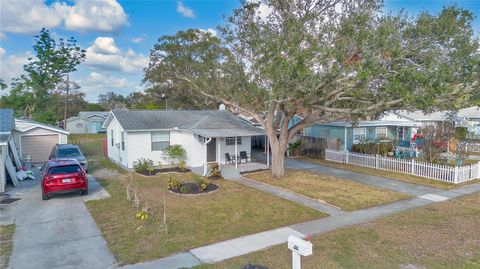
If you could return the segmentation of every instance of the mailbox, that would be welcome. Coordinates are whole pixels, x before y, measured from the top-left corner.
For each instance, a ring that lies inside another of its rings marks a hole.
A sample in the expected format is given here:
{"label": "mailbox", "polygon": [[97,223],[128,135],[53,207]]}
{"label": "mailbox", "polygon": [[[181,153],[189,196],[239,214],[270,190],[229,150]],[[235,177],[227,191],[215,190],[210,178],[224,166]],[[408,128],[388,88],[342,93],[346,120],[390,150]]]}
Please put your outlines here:
{"label": "mailbox", "polygon": [[312,243],[308,241],[306,241],[300,238],[290,235],[288,239],[288,248],[294,253],[296,253],[302,256],[308,256],[312,254]]}

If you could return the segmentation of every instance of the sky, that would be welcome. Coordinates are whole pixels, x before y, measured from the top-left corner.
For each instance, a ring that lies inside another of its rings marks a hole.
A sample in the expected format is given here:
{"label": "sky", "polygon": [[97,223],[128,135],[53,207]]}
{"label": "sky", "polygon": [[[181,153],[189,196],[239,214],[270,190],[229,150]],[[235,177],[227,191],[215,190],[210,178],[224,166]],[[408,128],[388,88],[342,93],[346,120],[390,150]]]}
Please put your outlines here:
{"label": "sky", "polygon": [[[229,15],[240,5],[238,0],[217,0],[213,1],[199,0],[194,1],[162,0],[52,0],[0,0],[0,77],[9,84],[12,78],[17,77],[23,73],[23,66],[33,54],[34,35],[43,27],[50,29],[54,37],[74,37],[82,48],[86,50],[86,59],[69,78],[80,85],[88,101],[97,101],[98,94],[113,91],[122,94],[143,90],[145,86],[141,83],[144,68],[148,62],[148,55],[155,42],[163,35],[174,35],[177,31],[193,28],[215,31],[216,26],[224,22],[224,17]],[[456,1],[438,0],[385,0],[384,12],[397,12],[404,9],[411,16],[423,11],[436,13],[443,7],[454,3],[471,11],[478,17],[480,13],[480,0],[460,0]],[[480,17],[474,21],[474,28],[480,33]]]}

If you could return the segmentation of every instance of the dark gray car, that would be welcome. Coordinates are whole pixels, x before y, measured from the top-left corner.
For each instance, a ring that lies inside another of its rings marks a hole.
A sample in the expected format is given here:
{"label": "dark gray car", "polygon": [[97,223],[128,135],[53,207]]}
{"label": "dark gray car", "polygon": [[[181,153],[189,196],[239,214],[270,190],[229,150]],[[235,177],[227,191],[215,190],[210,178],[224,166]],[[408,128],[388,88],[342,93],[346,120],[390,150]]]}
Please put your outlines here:
{"label": "dark gray car", "polygon": [[77,145],[71,144],[58,144],[53,147],[53,148],[50,154],[49,159],[74,159],[78,160],[78,161],[86,172],[88,172],[88,162],[86,158]]}

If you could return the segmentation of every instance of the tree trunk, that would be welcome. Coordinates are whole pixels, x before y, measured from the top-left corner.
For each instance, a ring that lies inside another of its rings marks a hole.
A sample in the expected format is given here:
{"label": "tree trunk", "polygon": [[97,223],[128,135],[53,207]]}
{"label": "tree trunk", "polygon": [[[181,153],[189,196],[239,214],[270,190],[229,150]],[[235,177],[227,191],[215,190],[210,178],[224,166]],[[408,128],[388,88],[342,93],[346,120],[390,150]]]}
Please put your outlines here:
{"label": "tree trunk", "polygon": [[290,117],[285,117],[284,122],[280,126],[280,133],[277,137],[277,128],[267,125],[266,128],[266,133],[269,140],[270,147],[272,154],[272,178],[278,178],[282,177],[285,173],[285,164],[284,166],[285,155],[288,145],[288,139],[289,135],[288,128],[288,122],[290,119]]}
{"label": "tree trunk", "polygon": [[280,143],[276,143],[275,146],[271,144],[272,156],[272,177],[275,178],[279,178],[283,176],[285,172],[284,162],[285,156],[285,150],[282,150],[282,148],[286,148],[280,145]]}

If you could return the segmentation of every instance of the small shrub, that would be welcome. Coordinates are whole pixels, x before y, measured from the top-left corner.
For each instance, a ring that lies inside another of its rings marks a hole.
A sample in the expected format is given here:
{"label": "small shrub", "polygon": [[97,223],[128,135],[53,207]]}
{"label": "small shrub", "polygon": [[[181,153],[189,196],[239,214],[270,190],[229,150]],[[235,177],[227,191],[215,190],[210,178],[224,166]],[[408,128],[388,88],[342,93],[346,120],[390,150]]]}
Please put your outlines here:
{"label": "small shrub", "polygon": [[147,171],[151,176],[152,174],[155,170],[153,166],[149,166],[147,169]]}
{"label": "small shrub", "polygon": [[182,194],[186,194],[191,192],[191,189],[189,185],[185,185],[180,188],[180,191]]}
{"label": "small shrub", "polygon": [[168,189],[173,190],[179,190],[177,189],[181,186],[180,185],[179,181],[175,178],[171,176],[170,176],[168,180]]}
{"label": "small shrub", "polygon": [[142,210],[136,213],[136,218],[140,220],[145,220],[149,217],[148,214],[148,210],[146,209],[142,209]]}
{"label": "small shrub", "polygon": [[197,184],[199,188],[200,191],[202,191],[206,190],[208,186],[208,182],[206,178],[202,177],[198,177],[197,179],[196,177]]}
{"label": "small shrub", "polygon": [[214,163],[216,164],[212,164],[211,167],[210,176],[213,177],[221,177],[220,167],[218,163]]}
{"label": "small shrub", "polygon": [[169,160],[169,161],[172,165],[176,163],[186,159],[187,158],[186,154],[186,150],[180,145],[171,145],[164,149],[163,154],[165,159]]}
{"label": "small shrub", "polygon": [[153,164],[153,161],[149,159],[141,158],[140,158],[136,161],[134,161],[133,166],[134,170],[138,173],[144,173],[142,174],[148,173],[150,168]]}
{"label": "small shrub", "polygon": [[186,169],[186,162],[185,160],[181,160],[178,165],[178,168],[183,171]]}

